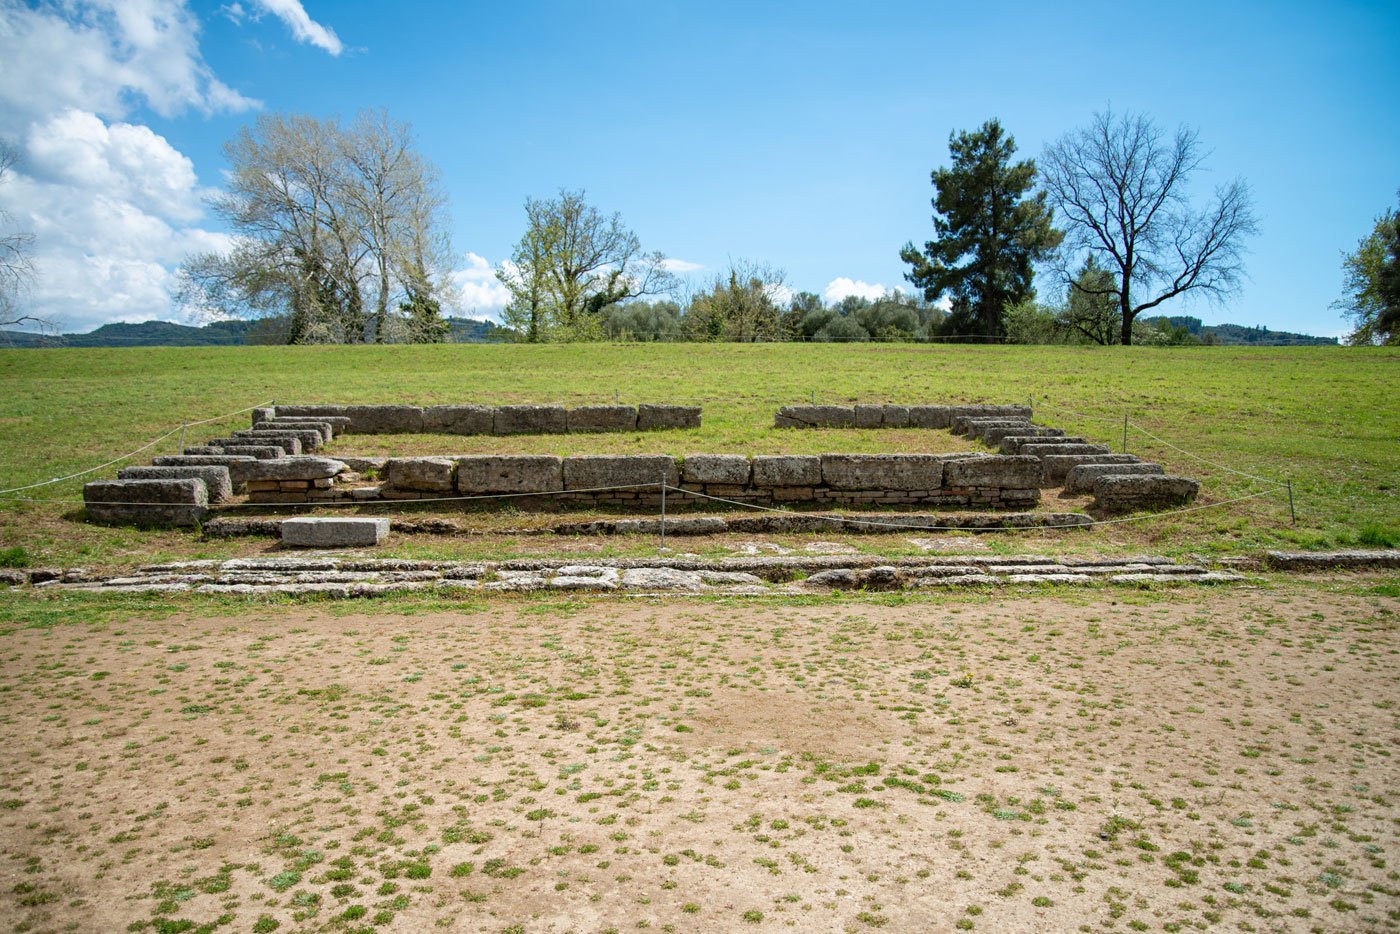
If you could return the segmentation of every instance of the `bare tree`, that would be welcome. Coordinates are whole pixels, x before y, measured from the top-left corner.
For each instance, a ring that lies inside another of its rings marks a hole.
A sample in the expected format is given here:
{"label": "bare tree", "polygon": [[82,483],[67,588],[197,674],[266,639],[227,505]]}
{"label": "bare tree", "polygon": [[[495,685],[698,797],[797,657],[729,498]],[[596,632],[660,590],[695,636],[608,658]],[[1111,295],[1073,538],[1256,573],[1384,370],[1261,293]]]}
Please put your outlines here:
{"label": "bare tree", "polygon": [[[1120,119],[1109,110],[1095,115],[1090,126],[1071,132],[1047,148],[1040,162],[1046,192],[1068,233],[1061,255],[1061,272],[1069,287],[1090,297],[1108,298],[1118,304],[1122,344],[1131,344],[1133,321],[1139,314],[1177,296],[1195,294],[1221,301],[1236,290],[1243,275],[1243,238],[1258,232],[1247,185],[1239,178],[1216,188],[1211,204],[1199,211],[1191,207],[1188,190],[1191,177],[1201,168],[1204,158],[1196,131],[1184,127],[1168,138],[1146,115],[1124,114]],[[1069,268],[1087,254],[1095,256],[1111,277],[1098,285],[1068,274]]]}
{"label": "bare tree", "polygon": [[791,337],[784,330],[784,271],[760,262],[743,259],[730,262],[727,270],[715,274],[701,290],[690,299],[682,324],[688,337],[693,340],[749,342],[782,340]]}
{"label": "bare tree", "polygon": [[585,200],[585,192],[561,189],[557,200],[526,199],[527,231],[513,251],[511,262],[497,268],[497,276],[513,296],[503,315],[506,323],[525,334],[528,341],[552,339],[575,340],[596,338],[602,336],[602,311],[616,304],[639,296],[663,294],[674,287],[675,277],[665,268],[665,256],[658,251],[644,252],[636,235],[623,224],[620,213],[605,215]]}
{"label": "bare tree", "polygon": [[[26,325],[43,332],[57,332],[57,325],[52,320],[21,312],[21,299],[34,274],[30,251],[34,238],[33,233],[9,230],[14,220],[10,213],[0,208],[0,226],[5,230],[0,235],[0,327]],[[11,142],[0,139],[0,185],[8,181],[19,161],[19,151]]]}
{"label": "bare tree", "polygon": [[446,278],[452,257],[447,235],[446,200],[436,167],[415,151],[410,128],[380,112],[363,112],[348,129],[336,117],[323,120],[301,114],[264,114],[224,145],[232,168],[227,192],[212,201],[213,211],[227,221],[236,238],[230,253],[190,256],[182,270],[184,303],[228,313],[281,314],[289,318],[289,342],[363,342],[372,334],[378,342],[417,332],[390,320],[407,305],[421,310],[452,294]]}

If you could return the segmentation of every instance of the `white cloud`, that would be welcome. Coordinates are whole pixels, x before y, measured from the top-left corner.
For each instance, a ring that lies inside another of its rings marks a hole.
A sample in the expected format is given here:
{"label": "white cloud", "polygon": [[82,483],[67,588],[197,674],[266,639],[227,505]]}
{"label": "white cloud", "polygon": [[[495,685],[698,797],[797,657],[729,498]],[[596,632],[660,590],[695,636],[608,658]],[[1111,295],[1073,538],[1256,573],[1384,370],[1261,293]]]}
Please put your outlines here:
{"label": "white cloud", "polygon": [[497,318],[510,300],[509,290],[499,281],[491,264],[482,256],[469,252],[465,254],[466,267],[452,271],[450,278],[457,292],[462,310],[470,316]]}
{"label": "white cloud", "polygon": [[882,284],[876,283],[872,284],[859,280],[853,280],[847,277],[838,277],[830,282],[822,293],[826,303],[836,303],[851,295],[874,301],[884,296],[888,290]]}
{"label": "white cloud", "polygon": [[[324,50],[334,57],[340,55],[344,49],[343,44],[332,29],[312,20],[299,0],[254,0],[258,6],[275,16],[290,28],[297,41],[310,44]],[[230,12],[237,7],[239,16],[243,12],[236,2]]]}
{"label": "white cloud", "polygon": [[696,271],[704,268],[703,265],[674,258],[668,258],[662,261],[662,267],[669,272],[680,274]]}
{"label": "white cloud", "polygon": [[790,304],[795,294],[794,290],[785,285],[778,283],[766,285],[765,292],[768,298],[776,304],[785,307]]}

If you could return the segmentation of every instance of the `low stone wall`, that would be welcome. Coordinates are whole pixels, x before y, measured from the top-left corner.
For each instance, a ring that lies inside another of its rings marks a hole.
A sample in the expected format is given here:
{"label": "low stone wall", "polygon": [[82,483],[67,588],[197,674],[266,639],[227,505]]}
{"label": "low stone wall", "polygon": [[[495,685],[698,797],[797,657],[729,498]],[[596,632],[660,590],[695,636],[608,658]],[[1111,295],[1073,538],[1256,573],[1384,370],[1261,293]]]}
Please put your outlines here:
{"label": "low stone wall", "polygon": [[615,405],[583,406],[570,409],[560,405],[439,405],[426,407],[403,405],[286,404],[253,410],[254,430],[283,430],[310,423],[330,425],[336,433],[382,434],[405,433],[438,433],[472,435],[547,434],[642,431],[664,429],[695,429],[701,427],[701,407],[645,404],[637,406]]}
{"label": "low stone wall", "polygon": [[345,490],[338,495],[360,499],[411,499],[458,496],[536,495],[562,501],[647,506],[660,505],[662,484],[666,484],[668,502],[678,505],[704,504],[712,497],[754,504],[811,503],[1017,508],[1038,503],[1042,463],[1035,457],[968,454],[847,454],[746,456],[691,453],[679,462],[669,455],[651,455],[588,455],[565,458],[547,455],[473,455],[457,457],[387,458],[381,468],[384,481],[377,491]]}
{"label": "low stone wall", "polygon": [[1033,410],[1027,405],[934,405],[873,404],[848,406],[826,405],[806,405],[784,406],[775,414],[774,428],[913,428],[946,429],[952,426],[954,419],[961,417],[1030,418]]}

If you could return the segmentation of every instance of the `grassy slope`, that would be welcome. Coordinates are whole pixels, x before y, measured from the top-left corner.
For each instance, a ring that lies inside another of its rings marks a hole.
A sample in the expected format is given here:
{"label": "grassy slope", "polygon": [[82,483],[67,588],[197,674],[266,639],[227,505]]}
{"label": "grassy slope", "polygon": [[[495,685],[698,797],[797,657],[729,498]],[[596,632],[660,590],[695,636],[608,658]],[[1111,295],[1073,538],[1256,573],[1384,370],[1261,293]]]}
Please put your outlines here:
{"label": "grassy slope", "polygon": [[[1292,477],[1301,515],[1297,533],[1280,526],[1287,500],[1276,497],[1204,513],[1178,527],[1193,538],[1219,532],[1244,544],[1260,541],[1345,542],[1368,524],[1400,530],[1400,402],[1394,395],[1400,357],[1394,350],[1337,348],[1138,348],[942,347],[887,345],[657,345],[154,348],[99,350],[0,351],[0,489],[87,468],[131,449],[186,419],[200,418],[267,401],[446,403],[562,402],[572,405],[613,401],[704,402],[706,426],[700,432],[502,439],[345,439],[340,450],[419,452],[505,450],[561,452],[731,450],[749,452],[958,448],[945,432],[776,432],[769,427],[776,406],[815,399],[820,402],[1009,402],[1029,399],[1106,417],[1108,421],[1086,421],[1038,404],[1040,420],[1120,445],[1122,411],[1146,429],[1223,465],[1270,477]],[[1133,433],[1129,448],[1206,482],[1207,498],[1219,501],[1264,487],[1184,457]],[[0,505],[0,541],[21,540],[29,507]],[[42,496],[76,496],[80,481],[40,489]],[[201,443],[221,426],[192,428],[189,443]],[[169,438],[158,452],[173,452],[178,439]]]}

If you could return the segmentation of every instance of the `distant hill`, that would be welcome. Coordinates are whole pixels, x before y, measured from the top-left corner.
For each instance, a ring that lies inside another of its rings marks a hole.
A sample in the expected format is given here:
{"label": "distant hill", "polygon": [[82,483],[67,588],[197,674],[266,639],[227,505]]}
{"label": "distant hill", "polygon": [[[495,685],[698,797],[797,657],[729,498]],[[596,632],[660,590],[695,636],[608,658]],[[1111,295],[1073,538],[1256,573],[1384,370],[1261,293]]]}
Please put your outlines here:
{"label": "distant hill", "polygon": [[[1172,327],[1185,327],[1192,336],[1199,338],[1212,337],[1214,343],[1221,345],[1290,346],[1338,345],[1338,338],[1319,337],[1297,333],[1272,330],[1264,326],[1248,327],[1234,324],[1204,325],[1201,319],[1189,316],[1175,316],[1165,318]],[[1148,319],[1147,324],[1161,319]]]}
{"label": "distant hill", "polygon": [[[104,325],[90,332],[47,335],[16,331],[0,331],[0,347],[32,348],[37,347],[232,346],[275,343],[275,325],[268,321],[225,320],[198,327],[153,320],[137,324],[117,323]],[[499,340],[493,336],[496,326],[490,322],[467,318],[447,317],[451,327],[447,340],[454,343],[484,343]]]}

